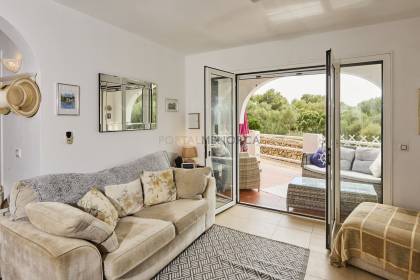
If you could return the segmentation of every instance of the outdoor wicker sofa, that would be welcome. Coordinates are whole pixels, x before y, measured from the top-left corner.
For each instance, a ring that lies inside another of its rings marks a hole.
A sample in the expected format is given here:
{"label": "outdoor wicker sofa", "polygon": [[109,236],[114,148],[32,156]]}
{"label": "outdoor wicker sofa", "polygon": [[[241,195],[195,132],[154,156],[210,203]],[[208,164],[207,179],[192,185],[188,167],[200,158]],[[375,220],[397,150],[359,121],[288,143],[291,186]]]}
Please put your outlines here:
{"label": "outdoor wicker sofa", "polygon": [[[358,157],[364,157],[363,153],[368,154],[374,151],[379,151],[379,149],[373,148],[358,148],[360,149],[344,148],[342,146],[341,151],[340,159],[341,163],[341,179],[346,182],[361,183],[371,184],[373,185],[378,196],[378,202],[381,203],[383,202],[382,188],[383,189],[381,177],[376,177],[366,172],[362,172],[358,171],[353,168],[354,164]],[[301,166],[302,168],[302,177],[308,177],[312,178],[325,179],[326,172],[326,168],[322,168],[315,165],[311,164],[310,160],[311,154],[303,154]],[[365,165],[368,165],[371,160],[364,160]]]}
{"label": "outdoor wicker sofa", "polygon": [[[260,191],[260,169],[258,160],[255,156],[251,156],[245,152],[241,152],[239,159],[239,187],[241,190],[246,189],[255,189]],[[219,157],[213,156],[212,161],[216,179],[217,185],[217,189],[219,192],[223,192],[232,187],[230,182],[232,171],[232,157]]]}

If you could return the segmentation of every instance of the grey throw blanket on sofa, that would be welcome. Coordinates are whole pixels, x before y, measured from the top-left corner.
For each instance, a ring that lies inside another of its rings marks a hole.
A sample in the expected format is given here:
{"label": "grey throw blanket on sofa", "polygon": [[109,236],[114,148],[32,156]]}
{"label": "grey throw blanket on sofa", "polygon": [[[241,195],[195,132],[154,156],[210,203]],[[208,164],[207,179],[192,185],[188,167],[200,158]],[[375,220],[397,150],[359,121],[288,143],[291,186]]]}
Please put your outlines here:
{"label": "grey throw blanket on sofa", "polygon": [[50,201],[74,204],[86,193],[93,187],[96,187],[103,190],[103,186],[127,183],[133,181],[138,178],[143,170],[150,171],[154,171],[166,169],[170,167],[168,155],[165,151],[160,151],[143,157],[129,163],[124,164],[108,169],[93,173],[77,173],[57,174],[45,175],[22,181],[23,184],[31,187],[38,196],[39,201]]}

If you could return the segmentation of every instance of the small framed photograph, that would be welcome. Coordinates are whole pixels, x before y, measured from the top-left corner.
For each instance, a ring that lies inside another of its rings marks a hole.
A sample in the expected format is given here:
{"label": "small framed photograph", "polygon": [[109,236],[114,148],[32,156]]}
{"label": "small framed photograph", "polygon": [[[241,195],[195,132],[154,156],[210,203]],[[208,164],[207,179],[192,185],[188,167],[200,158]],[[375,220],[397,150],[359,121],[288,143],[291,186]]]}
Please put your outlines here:
{"label": "small framed photograph", "polygon": [[57,115],[66,115],[75,116],[80,115],[80,87],[76,85],[72,85],[59,83],[57,85]]}
{"label": "small framed photograph", "polygon": [[200,113],[189,113],[188,116],[188,129],[200,129]]}
{"label": "small framed photograph", "polygon": [[178,107],[178,99],[171,99],[167,98],[166,100],[165,98],[165,104],[166,112],[178,112],[179,108]]}

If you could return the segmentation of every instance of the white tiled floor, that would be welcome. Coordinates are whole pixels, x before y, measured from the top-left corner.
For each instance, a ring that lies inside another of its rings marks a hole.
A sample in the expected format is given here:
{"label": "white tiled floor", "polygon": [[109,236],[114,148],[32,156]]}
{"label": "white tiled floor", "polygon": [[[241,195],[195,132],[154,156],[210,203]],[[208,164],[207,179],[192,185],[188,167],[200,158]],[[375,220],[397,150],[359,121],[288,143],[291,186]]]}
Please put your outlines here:
{"label": "white tiled floor", "polygon": [[325,224],[319,221],[259,209],[245,206],[238,205],[220,214],[216,218],[216,223],[228,227],[264,237],[296,245],[310,249],[310,255],[305,279],[312,280],[318,279],[330,280],[353,279],[358,280],[381,279],[373,275],[358,269],[350,266],[345,268],[335,268],[329,264],[328,252],[325,248]]}

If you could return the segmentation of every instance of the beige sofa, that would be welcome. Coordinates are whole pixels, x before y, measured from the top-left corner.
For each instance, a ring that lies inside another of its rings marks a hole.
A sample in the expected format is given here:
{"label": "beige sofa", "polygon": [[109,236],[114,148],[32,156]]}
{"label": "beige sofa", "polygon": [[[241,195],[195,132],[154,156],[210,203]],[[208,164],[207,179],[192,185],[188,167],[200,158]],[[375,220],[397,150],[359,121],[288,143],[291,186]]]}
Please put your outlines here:
{"label": "beige sofa", "polygon": [[[175,201],[145,208],[133,215],[121,218],[115,230],[119,243],[119,248],[111,253],[101,254],[94,244],[84,240],[55,236],[36,229],[25,217],[14,222],[8,217],[0,217],[1,267],[1,275],[4,280],[33,279],[85,279],[89,280],[104,279],[150,279],[155,275],[197,238],[213,225],[215,218],[215,193],[216,187],[214,178],[210,178],[202,200],[179,199]],[[22,197],[22,201],[15,201],[20,207],[29,202]]]}

